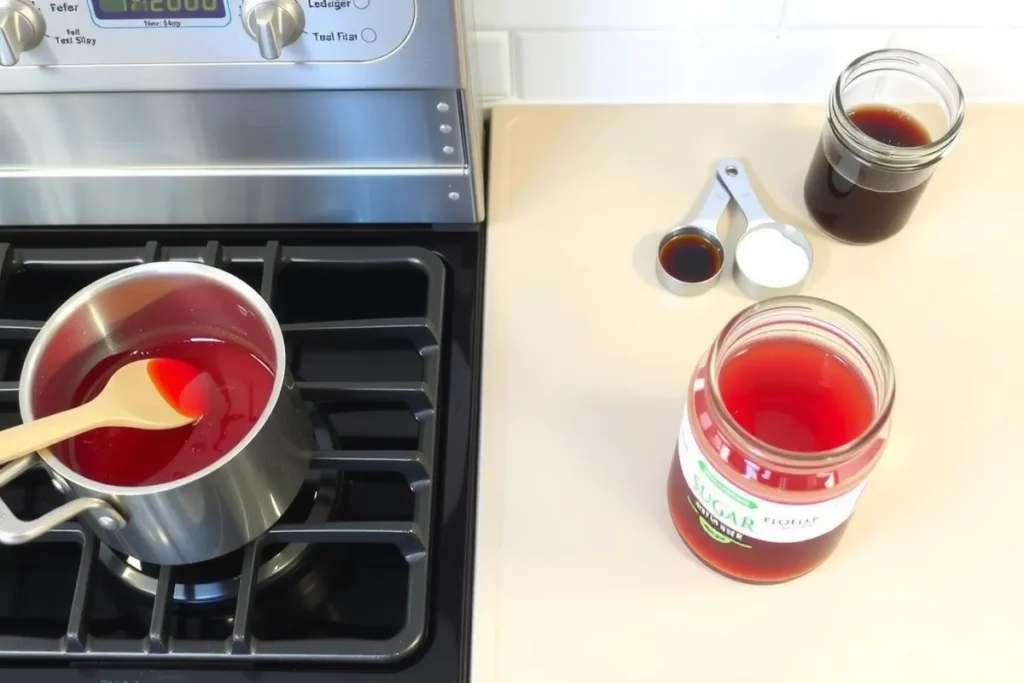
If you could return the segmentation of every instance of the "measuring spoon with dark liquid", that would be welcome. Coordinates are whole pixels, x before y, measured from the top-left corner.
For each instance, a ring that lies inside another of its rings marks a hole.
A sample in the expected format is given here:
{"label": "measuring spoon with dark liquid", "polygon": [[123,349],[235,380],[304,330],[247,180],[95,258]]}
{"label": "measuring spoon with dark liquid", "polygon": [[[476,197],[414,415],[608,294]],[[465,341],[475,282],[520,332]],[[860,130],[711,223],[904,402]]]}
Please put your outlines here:
{"label": "measuring spoon with dark liquid", "polygon": [[693,296],[702,294],[714,287],[721,275],[725,259],[725,248],[718,234],[718,224],[731,199],[730,194],[715,176],[702,203],[697,210],[695,218],[670,230],[661,240],[658,249],[656,263],[656,272],[659,283],[672,293],[683,296]]}

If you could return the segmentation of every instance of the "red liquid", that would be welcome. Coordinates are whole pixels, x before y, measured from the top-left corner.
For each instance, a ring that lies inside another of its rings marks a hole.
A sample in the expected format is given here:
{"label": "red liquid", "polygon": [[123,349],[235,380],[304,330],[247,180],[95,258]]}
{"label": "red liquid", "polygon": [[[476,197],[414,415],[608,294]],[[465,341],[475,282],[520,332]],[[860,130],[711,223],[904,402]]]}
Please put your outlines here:
{"label": "red liquid", "polygon": [[863,434],[873,419],[874,404],[870,390],[858,372],[822,346],[793,339],[777,339],[757,342],[725,360],[719,374],[719,391],[728,412],[746,432],[776,448],[809,453],[826,451],[847,444]]}
{"label": "red liquid", "polygon": [[[724,405],[737,424],[751,435],[777,448],[810,453],[833,449],[853,441],[867,430],[874,418],[874,404],[871,391],[857,371],[822,346],[798,340],[777,339],[757,342],[725,360],[719,374],[719,389]],[[681,471],[677,454],[671,468],[668,485],[669,508],[677,531],[696,556],[712,568],[734,578],[754,583],[772,583],[796,578],[815,568],[831,554],[845,530],[846,523],[819,537],[797,543],[774,543],[742,536],[739,543],[716,540],[706,532],[694,503],[698,498],[686,483]]]}
{"label": "red liquid", "polygon": [[[865,244],[881,241],[897,233],[908,221],[927,184],[927,180],[907,189],[892,191],[879,191],[893,182],[893,171],[873,169],[856,160],[842,158],[835,161],[846,170],[846,175],[840,173],[831,165],[820,144],[810,165],[804,188],[805,203],[815,222],[828,233],[845,242]],[[893,147],[916,147],[929,144],[932,140],[924,126],[908,113],[895,108],[882,106],[865,106],[849,111],[847,115],[851,122],[865,134]],[[849,178],[852,173],[858,177]]]}
{"label": "red liquid", "polygon": [[146,364],[147,373],[154,386],[166,402],[178,412],[187,417],[197,419],[204,415],[217,394],[217,388],[211,377],[192,364],[177,359],[167,358],[155,358]]}
{"label": "red liquid", "polygon": [[[129,363],[147,358],[175,359],[190,364],[207,375],[213,389],[202,394],[202,417],[196,422],[176,429],[157,431],[123,428],[97,429],[61,443],[54,451],[57,457],[71,469],[94,481],[119,486],[145,486],[171,482],[193,474],[212,464],[236,446],[250,431],[266,407],[272,389],[274,377],[272,371],[247,348],[238,343],[207,339],[194,339],[159,345],[106,358],[89,371],[73,395],[72,406],[81,405],[98,395],[115,371]],[[179,386],[183,376],[171,367],[170,372],[158,370],[169,387]],[[194,400],[183,397],[184,406],[195,409]]]}

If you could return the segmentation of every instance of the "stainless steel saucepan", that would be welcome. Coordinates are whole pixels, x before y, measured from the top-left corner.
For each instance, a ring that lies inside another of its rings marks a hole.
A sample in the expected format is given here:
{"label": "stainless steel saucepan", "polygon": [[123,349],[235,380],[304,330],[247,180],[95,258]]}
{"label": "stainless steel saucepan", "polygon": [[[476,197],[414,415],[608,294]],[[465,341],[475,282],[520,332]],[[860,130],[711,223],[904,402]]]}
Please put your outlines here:
{"label": "stainless steel saucepan", "polygon": [[[0,468],[0,487],[32,467],[41,465],[69,501],[36,520],[19,520],[0,500],[0,543],[23,543],[78,515],[104,544],[145,562],[173,565],[202,562],[238,549],[267,531],[281,516],[298,493],[308,469],[313,446],[312,431],[286,363],[283,334],[268,304],[248,284],[224,271],[196,263],[162,262],[130,267],[96,281],[73,296],[46,322],[29,350],[20,379],[19,402],[22,419],[27,422],[68,405],[70,395],[97,361],[114,354],[146,345],[157,339],[207,337],[238,340],[264,361],[275,374],[269,402],[251,431],[235,448],[201,471],[165,484],[136,487],[111,486],[88,479],[70,469],[48,449]],[[124,453],[125,458],[146,457],[146,453]]]}

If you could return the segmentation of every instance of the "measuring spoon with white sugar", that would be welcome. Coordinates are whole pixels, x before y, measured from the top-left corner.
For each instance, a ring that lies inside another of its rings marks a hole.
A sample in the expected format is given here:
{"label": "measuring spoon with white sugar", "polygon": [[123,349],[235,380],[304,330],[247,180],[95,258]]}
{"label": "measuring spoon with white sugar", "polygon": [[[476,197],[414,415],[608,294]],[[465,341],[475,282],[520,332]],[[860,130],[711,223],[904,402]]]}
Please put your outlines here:
{"label": "measuring spoon with white sugar", "polygon": [[747,224],[736,244],[733,272],[734,281],[746,295],[757,300],[796,293],[800,290],[813,265],[813,248],[803,233],[794,226],[774,220],[762,206],[755,193],[744,165],[737,159],[726,159],[719,162],[717,169],[718,177],[744,214]]}

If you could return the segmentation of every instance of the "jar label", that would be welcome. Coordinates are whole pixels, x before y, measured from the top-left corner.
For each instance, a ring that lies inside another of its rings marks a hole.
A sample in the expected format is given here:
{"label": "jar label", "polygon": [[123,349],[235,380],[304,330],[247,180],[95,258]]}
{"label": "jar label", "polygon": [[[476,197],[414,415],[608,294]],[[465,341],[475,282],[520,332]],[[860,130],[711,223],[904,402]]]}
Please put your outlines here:
{"label": "jar label", "polygon": [[798,543],[822,536],[834,530],[850,518],[865,487],[866,480],[847,492],[824,502],[804,504],[779,503],[763,499],[741,490],[717,472],[702,452],[694,435],[685,411],[677,443],[681,470],[692,495],[688,501],[698,516],[705,533],[722,543],[732,543],[749,548],[749,539],[775,543]]}

